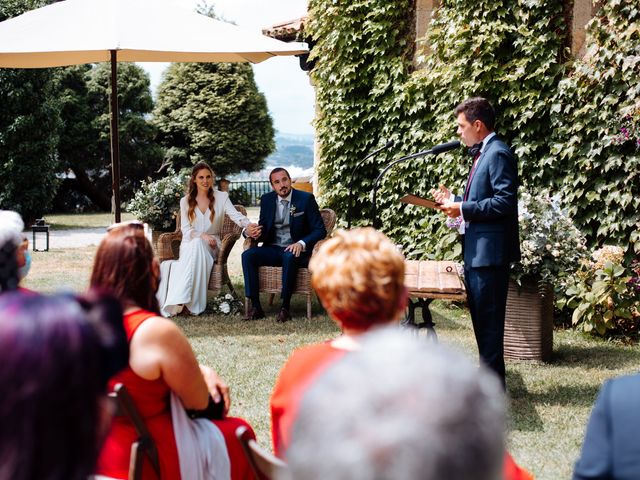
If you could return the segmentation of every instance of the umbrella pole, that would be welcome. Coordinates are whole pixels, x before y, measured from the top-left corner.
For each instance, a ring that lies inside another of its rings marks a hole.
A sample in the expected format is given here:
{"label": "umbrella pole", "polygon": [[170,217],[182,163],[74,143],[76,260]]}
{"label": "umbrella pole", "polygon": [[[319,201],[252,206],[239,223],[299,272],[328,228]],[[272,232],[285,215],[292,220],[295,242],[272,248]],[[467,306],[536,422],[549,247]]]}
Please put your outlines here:
{"label": "umbrella pole", "polygon": [[118,104],[117,73],[117,50],[111,50],[111,94],[110,111],[111,117],[111,149],[112,171],[112,188],[115,218],[116,223],[121,222],[120,191],[120,176],[119,143],[119,136],[118,119],[119,115]]}

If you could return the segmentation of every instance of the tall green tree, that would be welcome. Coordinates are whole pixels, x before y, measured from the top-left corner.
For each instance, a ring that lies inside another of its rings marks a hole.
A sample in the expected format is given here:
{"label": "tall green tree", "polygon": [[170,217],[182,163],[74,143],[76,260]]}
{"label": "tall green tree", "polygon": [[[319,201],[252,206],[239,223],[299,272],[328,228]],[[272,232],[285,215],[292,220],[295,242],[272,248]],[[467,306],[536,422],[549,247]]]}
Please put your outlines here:
{"label": "tall green tree", "polygon": [[220,177],[244,170],[255,171],[263,167],[265,158],[274,150],[274,131],[264,95],[257,90],[251,65],[236,63],[175,63],[169,67],[159,88],[154,118],[162,145],[166,147],[165,162],[177,170],[201,161],[208,161]]}
{"label": "tall green tree", "polygon": [[[59,181],[55,175],[58,170],[57,152],[59,124],[59,105],[53,87],[53,71],[49,69],[0,69],[0,208],[17,210],[28,224],[47,210],[55,194]],[[51,2],[32,0],[8,0],[0,3],[0,22]]]}
{"label": "tall green tree", "polygon": [[[73,190],[87,197],[94,205],[103,210],[111,209],[111,163],[109,102],[110,90],[110,64],[104,63],[96,65],[83,65],[61,69],[58,76],[59,94],[62,105],[62,117],[64,121],[59,150],[62,167],[73,172],[73,178],[66,180],[61,196],[66,196],[67,190]],[[147,118],[153,108],[148,74],[136,64],[120,63],[118,67],[118,91],[121,177],[121,196],[124,201],[132,197],[133,190],[138,187],[141,180],[154,175],[162,161],[162,148],[155,142],[156,130]]]}

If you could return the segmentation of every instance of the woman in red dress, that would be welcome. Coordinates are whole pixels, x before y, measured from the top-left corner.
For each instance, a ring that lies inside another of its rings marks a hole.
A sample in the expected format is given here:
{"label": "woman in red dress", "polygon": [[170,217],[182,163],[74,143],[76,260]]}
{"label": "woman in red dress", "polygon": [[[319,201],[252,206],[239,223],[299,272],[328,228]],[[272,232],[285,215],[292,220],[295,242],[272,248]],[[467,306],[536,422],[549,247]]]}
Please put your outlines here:
{"label": "woman in red dress", "polygon": [[[290,436],[304,395],[318,377],[348,352],[358,348],[361,335],[376,327],[396,324],[407,306],[407,290],[404,283],[405,259],[395,245],[383,234],[371,228],[361,228],[348,231],[340,230],[315,253],[308,266],[312,273],[312,284],[328,314],[342,330],[342,335],[334,340],[301,348],[293,353],[281,371],[276,383],[271,399],[272,436],[274,452],[283,459],[290,442]],[[504,475],[506,480],[532,480],[532,476],[517,465],[510,455],[505,451]]]}
{"label": "woman in red dress", "polygon": [[[156,444],[160,463],[160,478],[171,480],[182,478],[170,407],[170,393],[175,392],[186,410],[205,410],[211,402],[223,401],[225,416],[230,404],[229,389],[211,368],[199,365],[187,339],[174,322],[160,316],[156,293],[160,277],[158,262],[140,224],[129,223],[112,226],[97,250],[90,283],[92,288],[107,289],[119,297],[124,309],[124,324],[129,342],[129,367],[110,379],[110,389],[117,383],[124,383]],[[137,438],[133,426],[125,417],[116,417],[101,452],[96,473],[107,477],[127,479],[131,444]],[[224,437],[230,462],[231,479],[254,478],[234,433],[239,425],[249,425],[242,419],[228,417],[213,421]],[[143,479],[154,479],[158,477],[150,465],[144,464]]]}
{"label": "woman in red dress", "polygon": [[293,353],[283,368],[276,383],[271,399],[272,435],[274,452],[282,458],[290,440],[290,434],[303,395],[316,378],[347,352],[358,347],[358,337],[374,327],[397,323],[407,304],[407,291],[404,284],[404,257],[386,236],[372,228],[362,228],[349,231],[339,231],[319,249],[312,258],[309,267],[312,272],[312,284],[328,314],[342,330],[342,335],[331,341],[302,348]]}

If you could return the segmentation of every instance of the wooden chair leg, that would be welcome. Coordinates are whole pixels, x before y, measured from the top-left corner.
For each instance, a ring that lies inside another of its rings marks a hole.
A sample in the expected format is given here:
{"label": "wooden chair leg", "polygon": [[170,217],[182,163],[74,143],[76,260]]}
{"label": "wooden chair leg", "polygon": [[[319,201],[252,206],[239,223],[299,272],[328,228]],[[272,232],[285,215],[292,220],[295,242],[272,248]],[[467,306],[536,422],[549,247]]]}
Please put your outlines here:
{"label": "wooden chair leg", "polygon": [[129,468],[129,474],[128,476],[129,480],[142,480],[142,474],[143,456],[140,451],[140,442],[136,442],[132,444]]}
{"label": "wooden chair leg", "polygon": [[245,317],[248,317],[249,311],[249,298],[245,296],[244,303]]}

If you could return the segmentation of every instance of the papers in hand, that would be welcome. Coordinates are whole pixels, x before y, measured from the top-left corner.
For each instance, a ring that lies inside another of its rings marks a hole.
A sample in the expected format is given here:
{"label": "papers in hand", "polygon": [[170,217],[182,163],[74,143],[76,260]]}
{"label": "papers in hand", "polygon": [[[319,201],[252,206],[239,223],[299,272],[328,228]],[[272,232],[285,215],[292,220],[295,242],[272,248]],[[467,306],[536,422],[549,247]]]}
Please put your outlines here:
{"label": "papers in hand", "polygon": [[439,204],[432,200],[419,197],[411,194],[407,194],[399,200],[404,203],[416,205],[433,209],[438,209]]}

